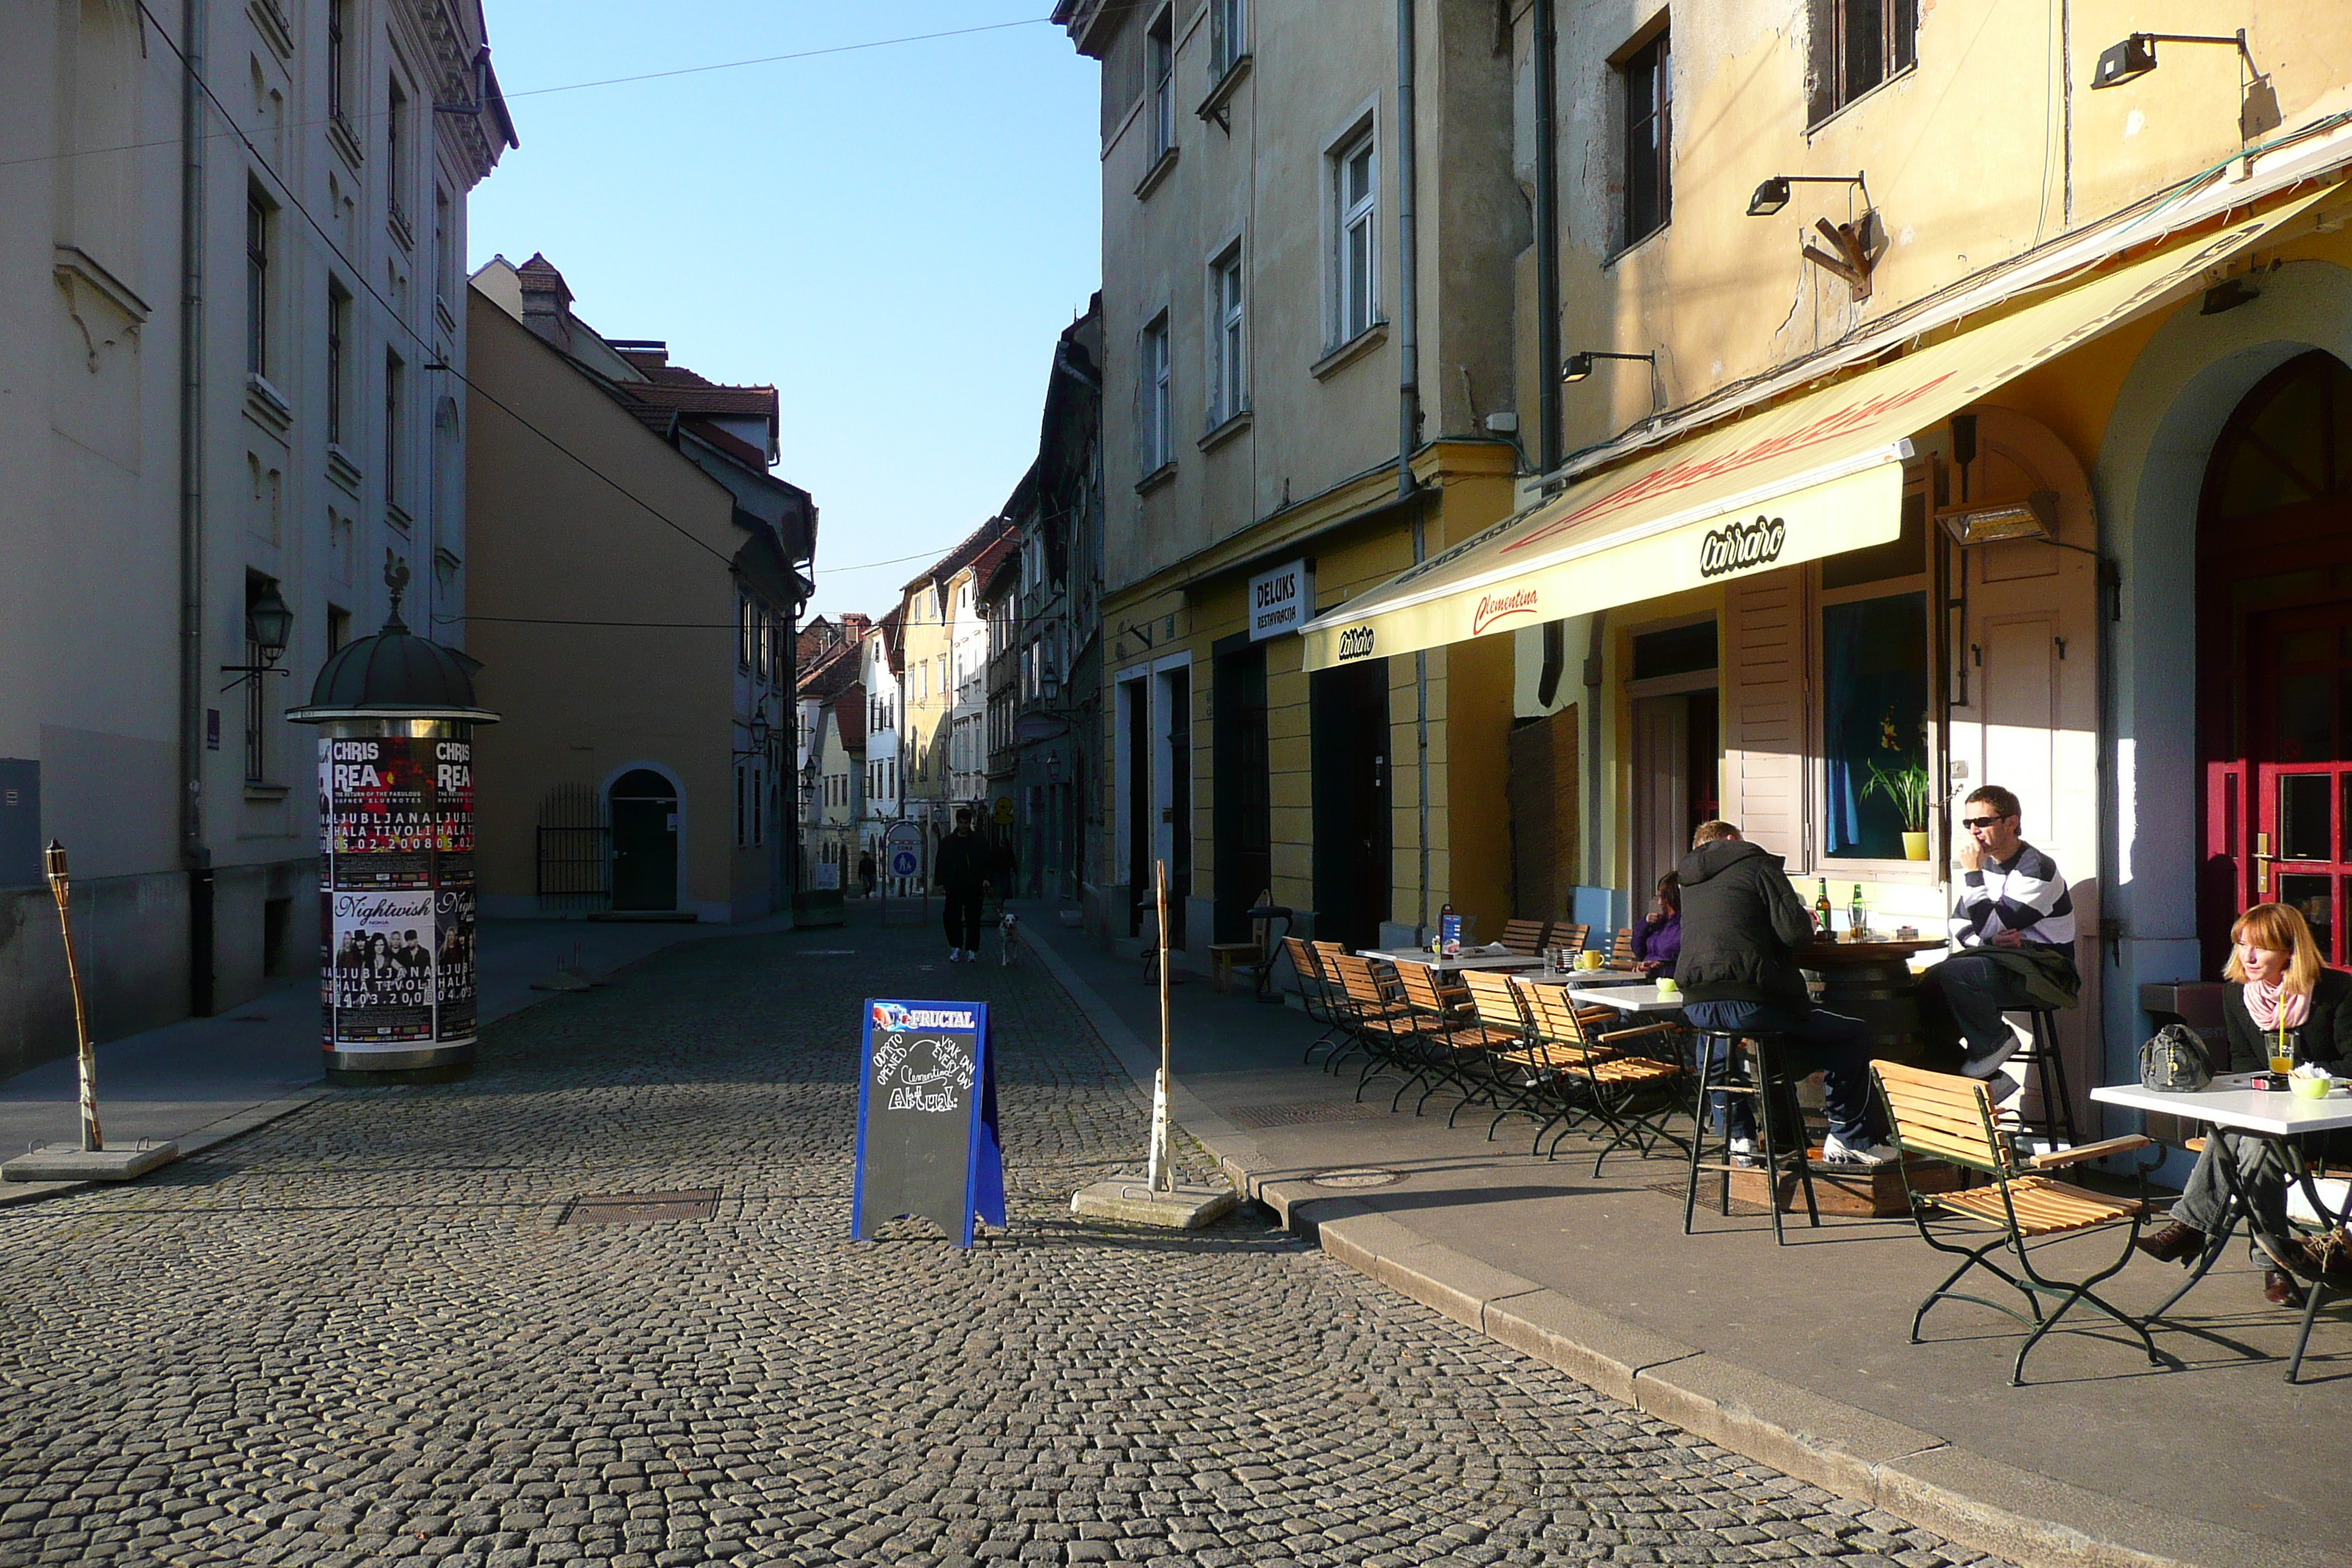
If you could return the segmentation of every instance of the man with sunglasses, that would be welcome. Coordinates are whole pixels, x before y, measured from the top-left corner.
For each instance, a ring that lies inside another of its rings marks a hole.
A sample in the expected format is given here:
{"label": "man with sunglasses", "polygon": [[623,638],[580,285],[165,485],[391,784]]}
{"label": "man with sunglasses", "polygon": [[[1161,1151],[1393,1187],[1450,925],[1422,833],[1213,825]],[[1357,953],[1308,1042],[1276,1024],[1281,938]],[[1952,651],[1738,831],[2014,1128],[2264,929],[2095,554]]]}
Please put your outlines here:
{"label": "man with sunglasses", "polygon": [[2075,923],[2068,884],[2050,856],[2021,839],[2019,799],[2003,786],[1986,784],[1969,793],[1960,813],[1963,834],[1955,856],[1961,880],[1949,926],[1952,953],[1925,974],[1919,994],[1926,1026],[1961,1051],[1963,1074],[1989,1081],[1996,1103],[2014,1093],[2016,1083],[1999,1070],[2020,1047],[2003,1013],[2031,1007],[2074,1007],[2079,994],[2080,978],[2074,963]]}

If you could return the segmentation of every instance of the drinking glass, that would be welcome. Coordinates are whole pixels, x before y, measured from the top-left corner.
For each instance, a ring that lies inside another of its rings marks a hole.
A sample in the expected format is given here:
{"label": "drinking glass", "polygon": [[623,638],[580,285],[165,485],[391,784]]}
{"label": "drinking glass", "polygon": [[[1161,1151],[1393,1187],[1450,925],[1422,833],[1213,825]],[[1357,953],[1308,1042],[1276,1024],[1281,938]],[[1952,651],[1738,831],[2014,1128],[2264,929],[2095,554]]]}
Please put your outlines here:
{"label": "drinking glass", "polygon": [[2269,1065],[2271,1071],[2283,1074],[2291,1072],[2294,1065],[2292,1042],[2280,1036],[2274,1035],[2268,1039]]}

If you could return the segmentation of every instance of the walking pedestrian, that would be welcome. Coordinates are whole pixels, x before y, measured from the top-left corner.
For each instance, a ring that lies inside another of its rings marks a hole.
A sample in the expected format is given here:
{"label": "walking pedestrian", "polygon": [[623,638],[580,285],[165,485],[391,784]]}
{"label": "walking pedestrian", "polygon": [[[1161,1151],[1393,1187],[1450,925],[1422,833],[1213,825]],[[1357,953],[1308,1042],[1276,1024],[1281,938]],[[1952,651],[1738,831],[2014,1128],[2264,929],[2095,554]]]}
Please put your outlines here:
{"label": "walking pedestrian", "polygon": [[988,848],[972,829],[972,813],[968,806],[956,809],[954,829],[939,845],[932,874],[944,897],[944,925],[950,943],[949,962],[977,962],[982,901],[989,886],[990,861]]}

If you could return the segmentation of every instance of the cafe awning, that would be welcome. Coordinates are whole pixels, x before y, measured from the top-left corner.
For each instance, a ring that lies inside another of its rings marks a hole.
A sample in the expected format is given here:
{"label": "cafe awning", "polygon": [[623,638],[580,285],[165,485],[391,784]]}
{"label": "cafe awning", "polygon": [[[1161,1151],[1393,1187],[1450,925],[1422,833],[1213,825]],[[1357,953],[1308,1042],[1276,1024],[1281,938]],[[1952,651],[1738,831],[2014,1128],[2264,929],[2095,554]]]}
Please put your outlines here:
{"label": "cafe awning", "polygon": [[2094,277],[2016,312],[1580,482],[1313,620],[1303,630],[1306,669],[1419,650],[1638,601],[1896,539],[1907,438],[2016,377],[2167,299],[2326,194],[2315,189],[2276,207]]}

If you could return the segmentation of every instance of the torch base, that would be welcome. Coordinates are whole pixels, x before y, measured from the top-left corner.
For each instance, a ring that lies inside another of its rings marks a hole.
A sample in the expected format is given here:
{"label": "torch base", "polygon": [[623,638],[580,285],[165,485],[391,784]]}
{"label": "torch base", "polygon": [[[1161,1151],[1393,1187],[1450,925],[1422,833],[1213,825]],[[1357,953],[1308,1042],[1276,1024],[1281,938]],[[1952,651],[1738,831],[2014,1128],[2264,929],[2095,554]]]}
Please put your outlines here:
{"label": "torch base", "polygon": [[16,1182],[86,1181],[129,1181],[179,1158],[178,1142],[169,1142],[141,1148],[131,1147],[96,1151],[65,1148],[36,1150],[0,1163],[0,1179]]}

